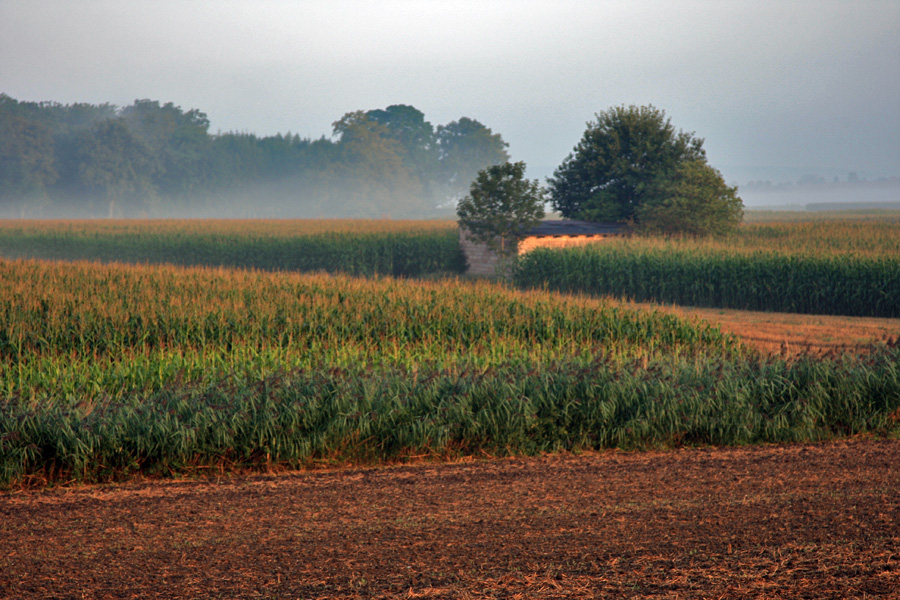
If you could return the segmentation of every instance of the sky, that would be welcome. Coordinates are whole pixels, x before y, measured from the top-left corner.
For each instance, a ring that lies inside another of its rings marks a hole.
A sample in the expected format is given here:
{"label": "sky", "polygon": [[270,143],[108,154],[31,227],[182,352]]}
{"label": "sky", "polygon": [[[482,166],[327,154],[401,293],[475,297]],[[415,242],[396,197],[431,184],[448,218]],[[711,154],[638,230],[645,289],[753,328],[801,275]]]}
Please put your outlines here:
{"label": "sky", "polygon": [[405,104],[416,106],[435,127],[467,115],[504,136],[513,160],[525,160],[530,178],[550,176],[576,145],[595,114],[617,105],[652,105],[665,111],[674,126],[704,139],[709,161],[732,185],[758,179],[786,180],[807,173],[846,180],[850,170],[869,178],[900,176],[900,3],[896,0],[642,0],[254,0],[114,0],[0,0],[0,92],[22,101],[111,103],[122,107],[144,97],[207,113],[213,132],[238,131],[267,135],[291,132],[310,138],[332,135],[332,123],[348,112]]}

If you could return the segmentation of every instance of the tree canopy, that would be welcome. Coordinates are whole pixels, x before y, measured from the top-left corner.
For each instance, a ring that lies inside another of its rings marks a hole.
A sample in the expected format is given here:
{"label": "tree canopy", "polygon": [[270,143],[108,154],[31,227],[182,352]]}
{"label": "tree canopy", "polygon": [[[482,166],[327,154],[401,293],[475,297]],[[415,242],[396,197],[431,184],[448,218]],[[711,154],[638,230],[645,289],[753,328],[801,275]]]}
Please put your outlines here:
{"label": "tree canopy", "polygon": [[434,128],[421,111],[409,105],[392,105],[384,109],[370,110],[365,113],[367,118],[385,127],[384,134],[398,143],[404,166],[422,182],[429,182],[436,179],[439,168],[439,160],[437,142]]}
{"label": "tree canopy", "polygon": [[440,180],[446,190],[443,196],[452,201],[460,199],[481,170],[488,166],[501,164],[510,160],[506,149],[508,145],[502,138],[500,134],[496,134],[475,119],[464,117],[437,128],[436,136],[439,154]]}
{"label": "tree canopy", "polygon": [[666,234],[710,235],[727,233],[741,222],[743,215],[743,205],[735,187],[727,186],[719,172],[700,159],[680,163],[672,177],[656,179],[648,190],[645,201],[636,211],[635,220],[643,231]]}
{"label": "tree canopy", "polygon": [[675,129],[663,111],[650,106],[618,106],[597,114],[595,122],[590,122],[580,142],[548,181],[552,204],[564,217],[596,221],[630,222],[640,229],[699,234],[724,231],[740,222],[742,215],[742,203],[734,188],[726,186],[719,172],[708,165],[702,139]]}
{"label": "tree canopy", "polygon": [[489,167],[478,172],[476,178],[471,184],[469,194],[459,202],[457,209],[460,224],[472,238],[486,244],[501,256],[510,256],[515,253],[518,241],[525,232],[539,223],[544,216],[544,192],[538,181],[525,179],[525,162],[511,163],[506,163]]}

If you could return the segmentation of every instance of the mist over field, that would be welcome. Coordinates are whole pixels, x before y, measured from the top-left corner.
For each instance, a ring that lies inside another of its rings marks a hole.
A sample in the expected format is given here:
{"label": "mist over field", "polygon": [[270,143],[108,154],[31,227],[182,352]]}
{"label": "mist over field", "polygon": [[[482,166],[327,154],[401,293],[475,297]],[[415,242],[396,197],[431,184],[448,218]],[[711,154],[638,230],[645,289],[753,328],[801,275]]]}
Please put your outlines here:
{"label": "mist over field", "polygon": [[[471,117],[502,137],[509,158],[529,165],[527,176],[543,181],[566,159],[595,115],[611,106],[652,105],[666,111],[674,126],[704,139],[709,163],[739,190],[747,205],[893,201],[893,191],[854,190],[846,196],[830,189],[762,195],[748,184],[755,181],[796,182],[806,175],[844,181],[852,171],[869,181],[900,176],[900,4],[893,0],[800,0],[782,3],[739,0],[722,4],[687,0],[677,2],[456,0],[438,2],[329,0],[242,2],[111,0],[21,2],[0,0],[0,94],[27,103],[129,107],[140,98],[204,113],[209,136],[232,136],[236,145],[291,135],[310,142],[329,136],[336,141],[335,123],[344,115],[401,105],[414,107],[436,126]],[[248,174],[245,162],[216,161],[216,190],[166,189],[138,200],[144,182],[115,177],[107,180],[137,200],[127,212],[109,204],[108,190],[71,191],[72,202],[37,203],[31,189],[0,189],[12,202],[0,203],[2,215],[62,216],[86,212],[94,216],[188,215],[411,216],[444,210],[459,193],[407,185],[395,161],[373,165],[388,180],[372,174],[371,166],[354,168],[377,187],[361,192],[350,174],[307,163],[304,168],[328,178],[327,184],[309,177],[294,186],[272,162],[248,181],[223,183],[230,173],[236,181]],[[84,168],[84,187],[103,186],[104,174]],[[401,166],[424,182],[420,165],[407,163]],[[186,198],[185,206],[169,208],[163,198]],[[21,150],[7,147],[7,156],[22,157]],[[168,166],[183,165],[184,154]]]}
{"label": "mist over field", "polygon": [[[117,212],[111,218],[144,219],[380,219],[432,219],[455,218],[455,208],[435,208],[412,210],[408,207],[421,205],[422,197],[397,197],[393,203],[363,208],[352,206],[347,199],[353,197],[345,188],[337,185],[328,190],[309,190],[301,184],[287,185],[283,182],[264,182],[245,189],[220,192],[213,197],[206,195],[154,202],[140,209]],[[109,219],[103,197],[95,197],[78,202],[70,201],[61,206],[30,206],[0,207],[0,219]]]}
{"label": "mist over field", "polygon": [[84,218],[195,217],[318,218],[329,217],[422,219],[449,213],[481,169],[508,161],[507,142],[480,121],[464,116],[445,124],[433,125],[420,110],[407,104],[347,113],[333,123],[331,137],[305,138],[290,133],[264,137],[234,132],[211,134],[206,113],[144,98],[126,106],[23,102],[0,92],[0,214],[9,218],[79,217]]}
{"label": "mist over field", "polygon": [[358,201],[359,188],[352,181],[332,183],[326,188],[313,186],[301,181],[283,181],[275,180],[260,182],[239,190],[219,192],[214,196],[201,196],[163,203],[154,208],[152,212],[138,216],[155,218],[242,219],[417,219],[455,218],[455,209],[451,207],[428,206],[421,195],[399,194],[383,200],[376,204],[365,204]]}
{"label": "mist over field", "polygon": [[900,210],[900,182],[895,179],[856,185],[846,184],[830,184],[811,185],[785,184],[771,187],[755,185],[741,186],[738,190],[746,208],[779,208],[795,210],[830,210],[867,209],[881,209]]}

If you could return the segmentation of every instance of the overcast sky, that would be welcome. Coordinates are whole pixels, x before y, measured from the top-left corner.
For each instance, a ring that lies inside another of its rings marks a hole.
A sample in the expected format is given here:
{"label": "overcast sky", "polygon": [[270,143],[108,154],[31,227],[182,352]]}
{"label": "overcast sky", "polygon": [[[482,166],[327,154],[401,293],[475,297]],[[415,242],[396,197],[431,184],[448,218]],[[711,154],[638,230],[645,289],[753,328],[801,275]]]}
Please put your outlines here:
{"label": "overcast sky", "polygon": [[254,1],[128,0],[0,0],[0,91],[19,100],[127,104],[144,97],[206,112],[213,132],[234,130],[266,135],[291,131],[307,138],[331,134],[331,123],[350,111],[411,103],[436,126],[467,115],[502,134],[514,159],[527,161],[530,176],[546,176],[569,154],[596,113],[616,104],[651,104],[666,111],[675,126],[704,138],[709,160],[733,184],[779,172],[813,172],[845,179],[851,169],[869,177],[900,175],[900,0],[579,1],[575,0],[270,0]]}

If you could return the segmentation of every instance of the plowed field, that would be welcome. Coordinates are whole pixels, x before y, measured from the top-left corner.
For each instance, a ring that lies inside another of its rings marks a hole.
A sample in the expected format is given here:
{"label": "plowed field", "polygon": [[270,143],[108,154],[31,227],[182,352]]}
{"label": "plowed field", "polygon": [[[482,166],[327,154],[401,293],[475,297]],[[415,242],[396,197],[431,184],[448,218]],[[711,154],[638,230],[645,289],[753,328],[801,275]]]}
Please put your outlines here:
{"label": "plowed field", "polygon": [[703,598],[900,598],[900,441],[859,440],[826,444],[638,453],[611,452],[526,459],[490,459],[454,464],[425,464],[168,482],[146,482],[0,494],[0,598]]}
{"label": "plowed field", "polygon": [[790,355],[809,352],[817,355],[864,351],[875,342],[900,339],[900,319],[893,319],[800,314],[685,307],[644,303],[622,303],[626,306],[648,310],[659,310],[692,320],[705,321],[719,328],[724,332],[734,334],[747,344],[764,352]]}

